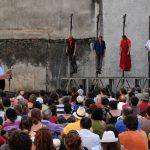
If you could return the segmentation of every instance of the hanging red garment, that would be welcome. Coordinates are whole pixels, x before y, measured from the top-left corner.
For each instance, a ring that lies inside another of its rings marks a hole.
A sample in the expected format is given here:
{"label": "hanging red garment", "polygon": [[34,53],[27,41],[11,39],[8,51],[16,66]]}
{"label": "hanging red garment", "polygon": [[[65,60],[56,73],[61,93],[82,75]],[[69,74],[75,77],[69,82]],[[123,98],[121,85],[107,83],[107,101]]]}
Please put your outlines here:
{"label": "hanging red garment", "polygon": [[[121,54],[120,55],[120,68],[124,71],[130,71],[131,69],[131,59],[129,50],[131,47],[131,42],[128,38],[126,39],[122,38],[122,39],[120,43]],[[129,55],[128,53],[129,51]]]}

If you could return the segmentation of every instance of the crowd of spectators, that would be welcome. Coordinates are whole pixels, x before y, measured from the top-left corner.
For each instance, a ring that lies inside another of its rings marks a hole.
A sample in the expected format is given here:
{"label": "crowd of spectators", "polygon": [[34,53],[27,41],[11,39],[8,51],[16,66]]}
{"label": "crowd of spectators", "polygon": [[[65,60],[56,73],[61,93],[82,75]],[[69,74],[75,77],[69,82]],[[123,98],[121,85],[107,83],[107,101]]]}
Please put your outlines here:
{"label": "crowd of spectators", "polygon": [[117,93],[108,93],[104,87],[100,89],[97,94],[90,92],[85,94],[83,89],[77,89],[76,87],[72,87],[69,92],[61,90],[57,90],[49,93],[44,91],[27,93],[22,90],[18,91],[14,97],[10,97],[2,91],[0,94],[0,150],[148,150],[150,146],[150,93],[149,89],[134,88],[130,89],[121,88]]}

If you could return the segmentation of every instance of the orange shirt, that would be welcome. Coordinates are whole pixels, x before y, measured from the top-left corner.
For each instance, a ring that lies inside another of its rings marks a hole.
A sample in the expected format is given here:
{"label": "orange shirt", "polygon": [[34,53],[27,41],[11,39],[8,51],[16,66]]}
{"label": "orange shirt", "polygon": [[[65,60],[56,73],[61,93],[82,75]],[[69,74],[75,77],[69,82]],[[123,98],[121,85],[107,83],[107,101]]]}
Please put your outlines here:
{"label": "orange shirt", "polygon": [[142,130],[130,131],[131,130],[124,132],[120,134],[119,133],[119,138],[120,144],[124,146],[125,149],[134,150],[148,150],[148,141],[146,133]]}

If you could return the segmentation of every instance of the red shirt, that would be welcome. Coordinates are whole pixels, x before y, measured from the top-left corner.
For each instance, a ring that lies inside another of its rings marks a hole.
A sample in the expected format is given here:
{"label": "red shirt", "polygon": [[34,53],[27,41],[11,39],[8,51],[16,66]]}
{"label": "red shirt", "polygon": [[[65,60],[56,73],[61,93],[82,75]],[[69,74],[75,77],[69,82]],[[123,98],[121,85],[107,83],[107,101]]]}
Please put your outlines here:
{"label": "red shirt", "polygon": [[[147,110],[148,106],[148,102],[146,101],[141,101],[141,102],[138,106],[139,110],[140,108],[140,113],[142,113],[141,116],[145,117],[146,115],[145,111]],[[144,113],[143,114],[143,112],[144,112]]]}

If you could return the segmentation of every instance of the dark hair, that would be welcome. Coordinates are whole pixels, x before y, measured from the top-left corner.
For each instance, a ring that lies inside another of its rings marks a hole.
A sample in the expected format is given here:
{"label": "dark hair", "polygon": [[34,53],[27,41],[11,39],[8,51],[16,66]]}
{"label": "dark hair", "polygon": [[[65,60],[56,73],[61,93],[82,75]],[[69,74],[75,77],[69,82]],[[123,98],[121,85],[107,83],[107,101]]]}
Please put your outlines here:
{"label": "dark hair", "polygon": [[42,120],[41,112],[40,109],[36,108],[35,108],[33,109],[32,109],[31,113],[32,123],[37,124],[38,124],[38,122]]}
{"label": "dark hair", "polygon": [[85,117],[81,119],[80,122],[80,126],[85,129],[90,129],[92,125],[92,122],[90,118],[86,117]]}
{"label": "dark hair", "polygon": [[132,106],[137,106],[137,105],[139,101],[138,97],[133,96],[131,99],[131,102]]}
{"label": "dark hair", "polygon": [[55,148],[53,144],[53,139],[49,128],[47,127],[43,127],[39,129],[36,134],[34,143],[36,147],[36,150],[55,150]]}
{"label": "dark hair", "polygon": [[77,87],[71,87],[70,92],[74,94],[77,93]]}
{"label": "dark hair", "polygon": [[32,119],[31,118],[27,116],[23,116],[21,119],[20,128],[22,130],[27,129],[29,132],[31,130],[32,124]]}
{"label": "dark hair", "polygon": [[121,149],[120,146],[119,142],[109,142],[105,143],[101,143],[102,148],[105,150],[120,150]]}
{"label": "dark hair", "polygon": [[137,87],[136,90],[138,93],[142,93],[142,91],[140,87]]}
{"label": "dark hair", "polygon": [[17,104],[14,108],[14,109],[18,115],[21,115],[22,111],[23,113],[22,106],[19,104]]}
{"label": "dark hair", "polygon": [[106,95],[106,89],[105,88],[101,88],[100,91],[100,93],[104,93],[102,94]]}
{"label": "dark hair", "polygon": [[3,123],[3,119],[0,115],[0,125],[4,124]]}
{"label": "dark hair", "polygon": [[128,95],[130,96],[128,97],[134,97],[135,95],[135,93],[131,92],[130,91]]}
{"label": "dark hair", "polygon": [[17,118],[17,114],[15,110],[11,108],[8,108],[6,111],[6,117],[12,121],[12,122],[16,122],[15,121]]}
{"label": "dark hair", "polygon": [[42,110],[42,105],[39,101],[35,101],[33,104],[33,108],[37,108],[41,110]]}
{"label": "dark hair", "polygon": [[131,107],[127,106],[128,107],[124,107],[122,111],[122,113],[126,116],[132,114],[133,114],[133,109]]}
{"label": "dark hair", "polygon": [[35,94],[31,94],[29,97],[29,102],[34,103],[36,100],[37,96]]}
{"label": "dark hair", "polygon": [[103,112],[101,108],[95,108],[92,112],[91,118],[94,120],[103,120]]}
{"label": "dark hair", "polygon": [[32,142],[28,134],[24,133],[25,132],[14,131],[10,136],[9,140],[8,141],[8,145],[9,143],[10,150],[31,150]]}
{"label": "dark hair", "polygon": [[120,90],[121,94],[127,95],[125,94],[127,94],[127,90],[125,88],[121,88]]}
{"label": "dark hair", "polygon": [[106,106],[110,103],[109,102],[108,98],[104,97],[102,97],[101,100],[102,105]]}
{"label": "dark hair", "polygon": [[57,114],[57,108],[55,104],[54,104],[50,106],[50,109],[52,113],[52,116],[56,116]]}
{"label": "dark hair", "polygon": [[2,110],[3,112],[4,108],[3,105],[0,103],[0,110]]}
{"label": "dark hair", "polygon": [[90,105],[93,104],[94,104],[94,100],[90,98],[88,98],[87,100],[86,98],[85,105],[88,109]]}
{"label": "dark hair", "polygon": [[127,39],[127,36],[126,35],[122,35],[122,38]]}
{"label": "dark hair", "polygon": [[114,126],[115,125],[109,124],[107,124],[105,130],[106,131],[113,131],[115,135],[115,137],[118,137],[119,133]]}
{"label": "dark hair", "polygon": [[57,93],[55,92],[53,92],[50,94],[50,98],[57,101],[58,99],[59,98]]}
{"label": "dark hair", "polygon": [[137,130],[138,126],[138,121],[137,116],[133,115],[128,115],[123,119],[125,120],[123,120],[126,126],[129,130],[133,130],[133,131]]}
{"label": "dark hair", "polygon": [[109,102],[109,107],[113,110],[117,109],[117,101],[112,100],[110,101]]}
{"label": "dark hair", "polygon": [[66,114],[70,114],[72,110],[71,108],[71,104],[64,104],[64,111]]}
{"label": "dark hair", "polygon": [[2,100],[4,108],[5,107],[10,107],[11,103],[10,99],[6,97],[5,96]]}
{"label": "dark hair", "polygon": [[77,131],[76,130],[72,130],[68,132],[68,135],[67,133],[64,139],[66,147],[67,147],[71,150],[82,150],[81,147],[81,142],[82,144],[81,138]]}
{"label": "dark hair", "polygon": [[147,115],[150,116],[150,106],[148,106],[146,112]]}

